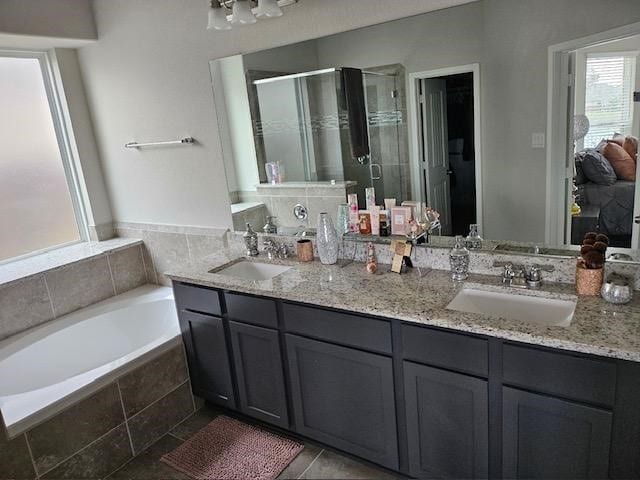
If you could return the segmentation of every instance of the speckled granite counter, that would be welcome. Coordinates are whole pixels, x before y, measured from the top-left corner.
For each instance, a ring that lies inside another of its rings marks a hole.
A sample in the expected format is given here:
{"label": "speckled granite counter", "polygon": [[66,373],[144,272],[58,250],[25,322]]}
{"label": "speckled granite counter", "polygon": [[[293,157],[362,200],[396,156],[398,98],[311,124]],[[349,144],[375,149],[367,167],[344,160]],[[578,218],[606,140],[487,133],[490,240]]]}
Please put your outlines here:
{"label": "speckled granite counter", "polygon": [[[300,263],[290,260],[274,260],[273,262],[294,267],[269,281],[250,281],[209,272],[241,258],[236,255],[222,253],[165,273],[172,280],[344,310],[501,338],[509,340],[620,359],[640,362],[640,299],[637,295],[630,304],[618,306],[609,304],[599,298],[579,297],[573,321],[570,327],[549,327],[475,314],[447,310],[446,307],[464,284],[454,284],[446,271],[433,270],[420,279],[415,271],[401,275],[388,272],[388,266],[382,265],[377,275],[367,274],[362,263],[353,263],[343,268],[339,266],[325,266],[316,261],[309,263]],[[541,289],[550,297],[573,295],[575,291],[572,285],[548,284]],[[471,274],[467,282],[485,285],[497,285],[498,277]],[[269,262],[264,255],[254,261]]]}

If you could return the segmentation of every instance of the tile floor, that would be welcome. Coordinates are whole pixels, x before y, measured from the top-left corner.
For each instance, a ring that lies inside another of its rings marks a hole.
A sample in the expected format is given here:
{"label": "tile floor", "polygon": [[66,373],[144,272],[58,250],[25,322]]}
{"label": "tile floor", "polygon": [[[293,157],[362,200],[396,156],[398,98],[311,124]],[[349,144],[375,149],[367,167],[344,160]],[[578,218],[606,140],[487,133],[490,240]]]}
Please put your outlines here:
{"label": "tile floor", "polygon": [[[216,417],[220,412],[208,406],[204,407],[176,427],[169,433],[110,476],[108,480],[145,480],[149,479],[186,480],[190,478],[159,461],[161,456],[176,448],[186,440]],[[305,448],[280,475],[278,479],[341,479],[393,480],[401,478],[387,472],[312,444],[305,444]]]}

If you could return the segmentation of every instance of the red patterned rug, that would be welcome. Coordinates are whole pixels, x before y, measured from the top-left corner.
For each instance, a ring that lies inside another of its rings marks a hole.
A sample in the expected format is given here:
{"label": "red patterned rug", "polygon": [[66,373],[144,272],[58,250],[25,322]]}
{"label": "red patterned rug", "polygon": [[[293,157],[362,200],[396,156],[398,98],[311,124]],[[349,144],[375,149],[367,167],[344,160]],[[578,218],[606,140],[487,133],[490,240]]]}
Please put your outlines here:
{"label": "red patterned rug", "polygon": [[197,480],[222,479],[244,480],[248,479],[271,480],[276,478],[284,469],[304,448],[303,444],[260,429],[225,416],[219,416],[175,450],[163,456],[160,460],[175,469]]}

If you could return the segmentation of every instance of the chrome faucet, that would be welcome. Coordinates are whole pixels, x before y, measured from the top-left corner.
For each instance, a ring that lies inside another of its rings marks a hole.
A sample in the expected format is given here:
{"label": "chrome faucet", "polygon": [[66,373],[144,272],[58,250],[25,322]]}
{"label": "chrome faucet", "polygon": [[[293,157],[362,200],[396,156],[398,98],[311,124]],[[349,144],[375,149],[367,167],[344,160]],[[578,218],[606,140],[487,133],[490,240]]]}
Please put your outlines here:
{"label": "chrome faucet", "polygon": [[503,284],[513,287],[524,288],[539,288],[542,284],[542,271],[551,272],[555,270],[554,266],[534,264],[530,266],[526,266],[509,262],[495,261],[493,266],[497,268],[503,268],[503,271],[501,280]]}

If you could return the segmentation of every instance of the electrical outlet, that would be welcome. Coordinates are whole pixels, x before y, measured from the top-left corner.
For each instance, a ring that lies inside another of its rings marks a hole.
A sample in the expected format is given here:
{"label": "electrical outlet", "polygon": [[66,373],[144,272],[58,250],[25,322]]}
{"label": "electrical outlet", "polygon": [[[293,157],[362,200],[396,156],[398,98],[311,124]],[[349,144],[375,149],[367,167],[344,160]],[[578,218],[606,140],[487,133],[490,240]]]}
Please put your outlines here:
{"label": "electrical outlet", "polygon": [[532,148],[545,148],[545,133],[532,133]]}

